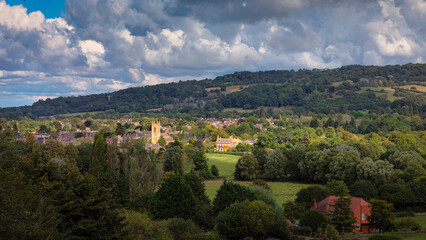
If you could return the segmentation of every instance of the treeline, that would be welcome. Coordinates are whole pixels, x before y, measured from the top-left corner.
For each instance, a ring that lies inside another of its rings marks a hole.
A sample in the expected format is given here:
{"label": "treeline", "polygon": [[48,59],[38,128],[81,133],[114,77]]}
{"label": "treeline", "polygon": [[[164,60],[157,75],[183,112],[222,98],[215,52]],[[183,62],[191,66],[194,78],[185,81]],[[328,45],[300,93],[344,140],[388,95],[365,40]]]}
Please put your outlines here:
{"label": "treeline", "polygon": [[[401,88],[397,93],[405,98],[392,103],[385,99],[378,97],[373,93],[358,93],[361,87],[376,87],[402,85],[408,83],[424,82],[426,74],[426,64],[408,64],[382,67],[353,65],[330,70],[269,71],[251,72],[239,72],[218,77],[214,79],[196,80],[150,86],[131,88],[110,93],[81,96],[61,97],[54,99],[40,100],[31,106],[4,108],[0,108],[0,116],[10,119],[16,119],[24,116],[32,118],[78,112],[113,111],[118,113],[143,112],[154,109],[170,112],[181,113],[195,112],[220,114],[223,109],[233,107],[252,109],[262,106],[278,107],[287,106],[298,113],[312,112],[317,113],[327,113],[331,110],[335,111],[358,110],[369,110],[376,106],[398,112],[405,106],[423,115],[424,111],[424,95],[410,94]],[[244,85],[249,87],[238,92],[226,93],[226,87]],[[333,84],[344,81],[343,83]]]}

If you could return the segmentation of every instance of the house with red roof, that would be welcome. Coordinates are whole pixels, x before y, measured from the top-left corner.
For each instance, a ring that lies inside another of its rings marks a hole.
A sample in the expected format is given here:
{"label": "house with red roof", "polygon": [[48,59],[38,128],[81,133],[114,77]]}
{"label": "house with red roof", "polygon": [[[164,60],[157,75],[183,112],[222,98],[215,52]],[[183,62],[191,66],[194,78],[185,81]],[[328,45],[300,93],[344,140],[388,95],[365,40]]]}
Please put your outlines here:
{"label": "house with red roof", "polygon": [[[371,208],[370,204],[363,199],[358,197],[348,196],[344,198],[351,198],[352,202],[351,201],[352,217],[356,218],[357,222],[356,223],[356,228],[352,231],[357,232],[361,232],[366,233],[371,232],[375,232],[375,229],[370,229],[369,223],[367,218],[371,213]],[[323,200],[318,203],[314,200],[314,206],[310,209],[313,209],[323,213],[329,213],[334,211],[334,207],[335,201],[340,197],[334,196],[329,196]]]}

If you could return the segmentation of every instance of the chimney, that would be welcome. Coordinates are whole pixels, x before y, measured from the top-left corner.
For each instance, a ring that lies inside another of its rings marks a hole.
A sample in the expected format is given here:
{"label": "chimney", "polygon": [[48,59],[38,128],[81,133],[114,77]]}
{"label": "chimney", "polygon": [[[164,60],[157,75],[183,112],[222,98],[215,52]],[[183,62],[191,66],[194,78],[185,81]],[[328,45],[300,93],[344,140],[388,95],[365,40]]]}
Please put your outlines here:
{"label": "chimney", "polygon": [[314,203],[313,208],[316,209],[317,209],[317,204],[316,199],[314,199]]}

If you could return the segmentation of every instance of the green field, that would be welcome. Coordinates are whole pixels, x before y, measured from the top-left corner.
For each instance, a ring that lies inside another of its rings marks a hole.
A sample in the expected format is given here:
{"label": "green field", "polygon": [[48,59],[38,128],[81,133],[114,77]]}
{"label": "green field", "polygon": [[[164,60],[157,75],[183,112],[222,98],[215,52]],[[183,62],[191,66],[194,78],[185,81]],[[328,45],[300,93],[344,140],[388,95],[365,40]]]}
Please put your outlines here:
{"label": "green field", "polygon": [[[235,170],[235,166],[237,163],[240,156],[212,153],[208,153],[206,154],[208,161],[209,168],[210,167],[215,164],[219,171],[220,177],[226,177],[227,180],[233,180],[233,174]],[[285,202],[296,198],[296,194],[300,189],[305,188],[313,184],[306,184],[287,182],[267,182],[271,188],[272,193],[276,198],[278,204],[280,205]],[[206,192],[209,198],[213,200],[215,196],[217,191],[221,185],[223,180],[221,179],[215,181],[206,181],[205,184],[206,188]],[[237,183],[245,185],[249,184],[248,182],[244,182],[234,181]]]}
{"label": "green field", "polygon": [[206,156],[208,160],[208,164],[209,168],[213,165],[214,165],[218,168],[220,177],[225,177],[230,180],[231,179],[233,179],[233,174],[235,170],[235,167],[240,157],[241,156],[223,154],[213,153],[207,153]]}
{"label": "green field", "polygon": [[426,239],[426,233],[420,233],[422,234],[418,234],[407,236],[408,237],[403,237],[404,240],[422,240]]}
{"label": "green field", "polygon": [[[422,215],[424,216],[420,216],[410,217],[412,218],[420,225],[422,230],[426,230],[426,215]],[[401,218],[397,218],[397,222],[399,219]]]}
{"label": "green field", "polygon": [[[300,189],[312,186],[312,184],[305,184],[289,182],[267,182],[271,188],[272,193],[275,197],[277,202],[280,206],[284,203],[290,200],[295,200],[296,194]],[[222,179],[218,181],[208,181],[204,182],[206,189],[206,193],[209,198],[212,202],[216,195],[217,191],[220,187],[222,183]],[[249,182],[245,182],[233,181],[237,183],[244,185],[249,185]]]}
{"label": "green field", "polygon": [[396,90],[388,87],[362,87],[360,91],[358,92],[363,93],[364,93],[368,91],[368,90],[374,93],[377,97],[384,96],[390,101],[392,102],[396,100],[402,99],[404,97],[398,97],[394,96],[395,91]]}

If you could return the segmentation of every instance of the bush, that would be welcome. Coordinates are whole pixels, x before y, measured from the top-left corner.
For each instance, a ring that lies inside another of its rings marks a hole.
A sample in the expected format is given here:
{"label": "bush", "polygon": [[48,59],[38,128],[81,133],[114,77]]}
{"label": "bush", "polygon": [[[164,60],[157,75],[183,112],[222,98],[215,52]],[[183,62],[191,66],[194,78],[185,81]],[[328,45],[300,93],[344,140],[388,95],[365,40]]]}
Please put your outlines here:
{"label": "bush", "polygon": [[309,227],[314,230],[324,227],[326,223],[326,219],[324,218],[323,214],[316,210],[308,210],[301,216],[300,223],[302,226],[306,226]]}
{"label": "bush", "polygon": [[155,221],[150,219],[148,215],[143,213],[122,209],[120,211],[120,215],[125,217],[125,221],[126,225],[125,229],[129,235],[129,239],[155,239],[173,240],[172,234],[170,232],[167,227],[167,221]]}
{"label": "bush", "polygon": [[217,230],[221,236],[231,239],[241,239],[245,237],[251,237],[256,239],[261,238],[273,237],[281,239],[286,239],[290,238],[289,230],[284,216],[279,209],[275,209],[262,201],[246,201],[233,204],[220,213],[216,220],[217,224],[216,226]]}
{"label": "bush", "polygon": [[391,234],[377,234],[373,235],[370,235],[368,238],[368,240],[401,240],[403,239],[399,236]]}
{"label": "bush", "polygon": [[261,179],[257,179],[252,181],[252,185],[260,186],[268,190],[272,190],[271,189],[267,182]]}
{"label": "bush", "polygon": [[328,223],[325,229],[325,235],[327,239],[336,239],[339,235],[338,231],[337,230],[333,225],[329,224]]}
{"label": "bush", "polygon": [[215,165],[212,165],[211,168],[211,174],[216,177],[220,176],[219,175],[219,171]]}
{"label": "bush", "polygon": [[186,239],[188,235],[197,234],[202,232],[202,231],[192,220],[179,218],[173,218],[168,220],[168,222],[167,226],[172,235],[173,235],[173,239],[177,240],[182,239],[182,240]]}
{"label": "bush", "polygon": [[415,219],[410,217],[406,217],[401,219],[397,222],[397,228],[406,231],[417,231],[421,230],[421,226],[417,223]]}

